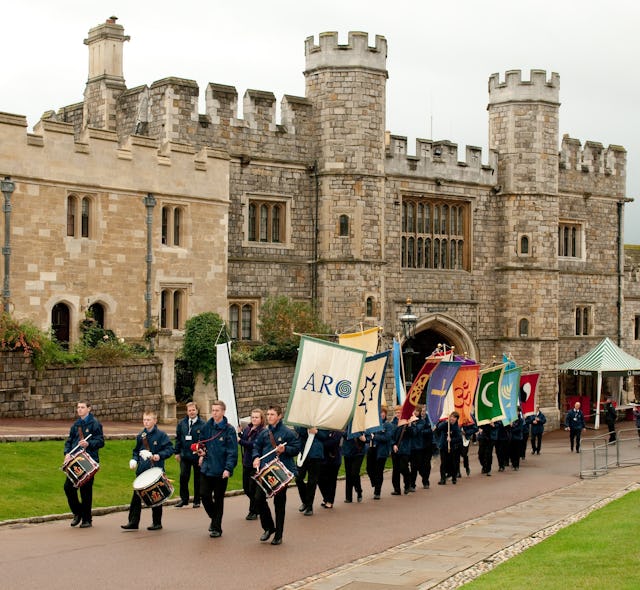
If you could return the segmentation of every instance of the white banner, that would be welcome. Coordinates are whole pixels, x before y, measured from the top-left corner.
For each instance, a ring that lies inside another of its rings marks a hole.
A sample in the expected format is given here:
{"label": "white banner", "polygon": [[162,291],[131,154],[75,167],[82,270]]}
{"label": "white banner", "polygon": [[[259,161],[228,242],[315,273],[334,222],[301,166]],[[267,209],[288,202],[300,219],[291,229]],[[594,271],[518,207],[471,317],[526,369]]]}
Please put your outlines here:
{"label": "white banner", "polygon": [[350,348],[337,344],[303,336],[301,339],[294,378],[285,417],[285,423],[311,428],[315,427],[332,430],[344,430],[352,417],[357,397],[357,392],[367,352]]}
{"label": "white banner", "polygon": [[235,393],[232,376],[230,361],[230,352],[231,342],[216,345],[216,362],[217,384],[217,393],[218,399],[224,402],[226,406],[226,410],[225,415],[229,423],[237,429],[239,424],[238,417]]}
{"label": "white banner", "polygon": [[390,351],[386,351],[375,356],[367,357],[358,390],[354,414],[350,428],[350,433],[371,432],[381,429],[380,414],[381,401],[383,397],[383,391],[384,379]]}

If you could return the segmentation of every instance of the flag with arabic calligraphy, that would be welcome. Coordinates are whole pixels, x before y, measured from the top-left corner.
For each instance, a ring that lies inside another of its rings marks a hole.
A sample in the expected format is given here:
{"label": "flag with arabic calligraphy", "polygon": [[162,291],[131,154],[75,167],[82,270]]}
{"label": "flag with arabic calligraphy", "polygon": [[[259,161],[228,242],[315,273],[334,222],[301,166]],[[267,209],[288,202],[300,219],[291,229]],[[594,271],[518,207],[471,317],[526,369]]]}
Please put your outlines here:
{"label": "flag with arabic calligraphy", "polygon": [[388,362],[390,351],[386,351],[366,358],[365,363],[358,390],[354,414],[348,429],[349,434],[378,431],[382,429],[380,418],[380,407],[383,401],[383,395],[384,379]]}
{"label": "flag with arabic calligraphy", "polygon": [[450,387],[454,408],[460,415],[459,424],[462,426],[473,423],[472,415],[474,408],[475,393],[479,378],[479,364],[462,364],[459,369]]}
{"label": "flag with arabic calligraphy", "polygon": [[402,407],[401,419],[408,419],[412,416],[416,406],[419,402],[424,392],[431,373],[438,365],[442,360],[439,358],[428,357],[411,386]]}
{"label": "flag with arabic calligraphy", "polygon": [[375,327],[370,329],[358,332],[341,334],[338,337],[339,344],[348,347],[366,351],[369,354],[374,354],[377,352],[379,327]]}
{"label": "flag with arabic calligraphy", "polygon": [[359,386],[367,352],[302,335],[293,383],[285,416],[285,423],[311,428],[315,427],[331,430],[344,430],[353,415]]}
{"label": "flag with arabic calligraphy", "polygon": [[503,420],[505,417],[504,411],[501,405],[501,399],[499,386],[501,381],[505,366],[501,364],[496,366],[480,370],[479,377],[479,381],[475,398],[475,415],[478,426],[492,422],[494,420]]}
{"label": "flag with arabic calligraphy", "polygon": [[404,403],[406,396],[402,366],[402,353],[399,341],[394,338],[392,352],[393,350],[393,364],[394,386],[396,397],[396,403],[400,405]]}
{"label": "flag with arabic calligraphy", "polygon": [[521,367],[515,367],[513,368],[506,368],[503,374],[500,384],[500,394],[502,406],[505,414],[505,425],[514,422],[517,418],[517,408],[519,404],[520,392],[520,387]]}
{"label": "flag with arabic calligraphy", "polygon": [[[441,419],[447,399],[447,394],[454,379],[462,363],[454,361],[441,361],[431,374],[427,385],[426,402],[428,416],[432,424],[436,424]],[[452,396],[449,397],[452,403]]]}
{"label": "flag with arabic calligraphy", "polygon": [[539,373],[525,373],[521,375],[520,382],[520,404],[524,417],[535,414],[537,386],[540,375]]}

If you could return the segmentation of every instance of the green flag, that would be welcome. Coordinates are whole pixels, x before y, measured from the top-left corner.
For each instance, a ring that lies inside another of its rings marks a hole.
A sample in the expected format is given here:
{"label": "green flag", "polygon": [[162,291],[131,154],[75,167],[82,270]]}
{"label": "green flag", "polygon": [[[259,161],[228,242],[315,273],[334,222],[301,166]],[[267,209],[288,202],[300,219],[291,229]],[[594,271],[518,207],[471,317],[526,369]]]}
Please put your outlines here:
{"label": "green flag", "polygon": [[506,365],[503,364],[480,370],[479,380],[475,400],[475,414],[478,425],[487,424],[494,420],[503,420],[505,416],[500,397],[500,390],[499,386]]}

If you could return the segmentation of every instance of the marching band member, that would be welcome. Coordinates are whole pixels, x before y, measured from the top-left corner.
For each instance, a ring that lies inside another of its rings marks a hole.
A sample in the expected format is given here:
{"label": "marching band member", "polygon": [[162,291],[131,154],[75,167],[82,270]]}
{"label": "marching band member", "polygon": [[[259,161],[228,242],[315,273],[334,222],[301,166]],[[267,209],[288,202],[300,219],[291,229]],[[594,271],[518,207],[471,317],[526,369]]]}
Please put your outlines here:
{"label": "marching band member", "polygon": [[238,446],[235,428],[230,424],[225,416],[226,404],[221,400],[217,400],[212,403],[211,412],[211,417],[204,426],[199,450],[201,474],[201,496],[204,509],[211,520],[209,529],[210,537],[217,538],[223,534],[221,526],[224,507],[224,500],[228,482],[237,463],[238,457]]}
{"label": "marching band member", "polygon": [[[282,410],[280,406],[271,406],[267,412],[267,419],[268,427],[259,434],[254,444],[252,453],[254,469],[259,470],[273,459],[274,454],[292,474],[296,474],[295,458],[301,450],[301,442],[296,432],[285,426],[282,422]],[[274,495],[275,525],[267,500],[265,492],[260,486],[256,486],[256,501],[255,506],[258,511],[263,532],[260,538],[262,542],[266,541],[274,534],[271,545],[278,545],[282,543],[285,515],[287,486],[286,485]]]}
{"label": "marching band member", "polygon": [[540,410],[540,406],[536,404],[536,410],[534,414],[527,417],[526,420],[530,425],[531,433],[531,442],[532,454],[540,454],[541,443],[544,430],[544,425],[546,422],[546,418]]}
{"label": "marching band member", "polygon": [[[104,439],[101,425],[91,412],[91,403],[82,400],[77,402],[76,410],[78,418],[71,427],[64,446],[65,463],[69,462],[72,458],[70,451],[75,448],[80,447],[86,451],[96,463],[99,463],[99,454],[98,449],[104,447]],[[64,484],[64,489],[70,509],[74,515],[70,525],[74,527],[80,524],[80,528],[88,528],[92,526],[92,499],[93,477],[79,488],[75,488],[71,480],[67,478]]]}
{"label": "marching band member", "polygon": [[366,471],[374,491],[373,500],[379,500],[380,498],[384,475],[385,464],[391,450],[391,439],[394,429],[393,424],[387,420],[387,410],[386,406],[381,406],[380,411],[380,418],[382,426],[382,430],[368,434],[369,448],[367,455]]}
{"label": "marching band member", "polygon": [[[130,469],[136,469],[136,476],[153,467],[164,469],[164,461],[173,454],[174,448],[167,434],[157,428],[157,412],[146,410],[143,414],[143,431],[136,436],[136,442],[129,465]],[[123,530],[129,531],[138,529],[141,515],[142,502],[138,493],[134,490],[130,505],[127,525],[120,525]],[[152,531],[162,530],[162,505],[152,506],[152,525],[146,529]]]}
{"label": "marching band member", "polygon": [[200,440],[202,429],[206,423],[199,417],[197,404],[189,401],[186,405],[187,416],[177,423],[174,450],[175,458],[180,465],[179,493],[180,501],[176,504],[177,508],[188,505],[189,501],[189,481],[192,469],[193,471],[194,493],[193,508],[200,507],[200,468],[198,462],[198,456],[191,449],[192,445]]}
{"label": "marching band member", "polygon": [[245,520],[256,520],[258,517],[258,512],[255,506],[255,495],[256,483],[252,476],[254,475],[252,450],[256,439],[265,426],[265,416],[262,409],[256,408],[251,411],[250,419],[251,423],[243,429],[239,429],[239,441],[242,451],[242,475],[243,489],[249,500],[249,510]]}

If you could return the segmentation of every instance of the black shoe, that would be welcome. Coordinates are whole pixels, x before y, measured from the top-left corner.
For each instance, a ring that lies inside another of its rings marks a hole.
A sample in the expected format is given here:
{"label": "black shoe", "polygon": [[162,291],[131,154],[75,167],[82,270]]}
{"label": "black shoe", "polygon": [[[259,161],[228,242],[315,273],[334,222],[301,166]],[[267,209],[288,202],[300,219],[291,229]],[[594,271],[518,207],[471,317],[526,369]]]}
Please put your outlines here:
{"label": "black shoe", "polygon": [[404,494],[407,495],[412,491],[410,490],[412,489],[408,488],[404,490]]}
{"label": "black shoe", "polygon": [[396,496],[402,495],[400,491],[395,491],[395,490],[391,492],[391,495]]}
{"label": "black shoe", "polygon": [[194,501],[192,507],[195,508],[199,508],[200,506],[201,505],[199,501]]}
{"label": "black shoe", "polygon": [[271,541],[271,545],[280,545],[282,542],[282,537],[273,537],[275,538]]}
{"label": "black shoe", "polygon": [[357,497],[357,502],[360,503],[361,503],[363,499],[362,494],[359,494]]}
{"label": "black shoe", "polygon": [[428,482],[424,484],[423,485],[423,489],[428,489],[430,488],[430,484]]}
{"label": "black shoe", "polygon": [[455,485],[456,485],[457,481],[457,479],[456,478],[452,478],[452,484]]}
{"label": "black shoe", "polygon": [[491,473],[490,472],[486,472],[485,475],[489,477],[491,476]]}
{"label": "black shoe", "polygon": [[214,525],[213,520],[211,520],[209,528],[208,527],[209,532],[211,532],[215,529]]}
{"label": "black shoe", "polygon": [[269,540],[269,539],[275,532],[275,530],[264,530],[263,534],[260,536],[259,540],[262,542]]}
{"label": "black shoe", "polygon": [[471,470],[470,472],[470,468],[466,468],[466,475],[469,476],[470,476]]}
{"label": "black shoe", "polygon": [[147,528],[148,531],[153,531],[160,530],[163,528],[161,524],[153,524]]}
{"label": "black shoe", "polygon": [[176,503],[175,507],[178,508],[188,505],[188,501],[185,501],[181,499],[181,500]]}
{"label": "black shoe", "polygon": [[305,512],[307,508],[306,504],[301,504],[298,509],[300,513],[301,512]]}
{"label": "black shoe", "polygon": [[80,524],[79,528],[90,528],[92,527],[92,523],[90,522],[82,522],[82,524]]}
{"label": "black shoe", "polygon": [[310,516],[313,515],[313,508],[310,506],[308,506],[305,510],[303,514],[306,516]]}
{"label": "black shoe", "polygon": [[374,494],[373,497],[374,500],[380,500],[380,494]]}
{"label": "black shoe", "polygon": [[75,527],[80,524],[81,520],[81,516],[75,514],[70,524],[71,527]]}
{"label": "black shoe", "polygon": [[438,485],[446,485],[446,481],[445,479],[441,479],[438,483]]}
{"label": "black shoe", "polygon": [[132,523],[130,522],[125,525],[121,525],[121,529],[126,530],[138,530],[138,524]]}
{"label": "black shoe", "polygon": [[258,515],[254,513],[250,512],[249,512],[245,518],[245,520],[247,520],[252,521],[257,519],[258,517]]}
{"label": "black shoe", "polygon": [[345,499],[344,502],[347,503],[352,503],[352,499]]}
{"label": "black shoe", "polygon": [[211,538],[217,538],[221,537],[222,533],[222,532],[218,530],[214,530],[209,533]]}
{"label": "black shoe", "polygon": [[458,471],[456,476],[457,478],[461,478],[462,476],[460,471]]}

